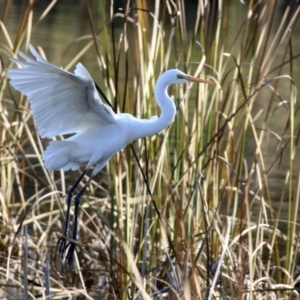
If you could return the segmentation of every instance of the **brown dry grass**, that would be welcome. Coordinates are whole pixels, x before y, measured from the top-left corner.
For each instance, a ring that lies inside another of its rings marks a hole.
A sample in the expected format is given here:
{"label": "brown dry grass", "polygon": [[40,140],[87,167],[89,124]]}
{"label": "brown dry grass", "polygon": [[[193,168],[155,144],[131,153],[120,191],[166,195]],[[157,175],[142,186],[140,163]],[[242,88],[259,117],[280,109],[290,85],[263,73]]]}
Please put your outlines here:
{"label": "brown dry grass", "polygon": [[[30,299],[50,297],[57,299],[68,299],[80,294],[87,299],[203,299],[222,298],[273,299],[298,297],[298,245],[299,241],[298,210],[300,191],[298,153],[299,126],[296,77],[300,54],[296,44],[294,30],[299,13],[299,6],[287,6],[277,24],[278,6],[273,2],[258,1],[243,8],[244,18],[238,28],[232,29],[231,19],[235,17],[226,2],[217,13],[203,1],[198,1],[193,24],[186,18],[184,1],[155,1],[155,7],[147,6],[146,2],[135,0],[131,7],[125,5],[122,11],[115,12],[96,2],[84,2],[91,26],[91,35],[82,41],[68,68],[92,48],[96,54],[92,58],[98,65],[102,89],[117,110],[143,117],[159,114],[153,98],[155,80],[163,70],[177,66],[185,72],[210,78],[216,84],[208,86],[173,86],[170,91],[179,107],[178,115],[172,126],[156,136],[135,142],[134,147],[146,176],[151,193],[147,189],[133,153],[129,147],[117,155],[99,175],[91,181],[80,207],[80,229],[75,264],[69,269],[57,254],[56,243],[61,233],[64,220],[65,198],[68,189],[79,173],[50,172],[42,168],[41,154],[46,143],[40,140],[33,124],[27,99],[12,89],[7,81],[6,69],[12,66],[7,57],[15,56],[19,48],[26,50],[33,30],[56,4],[52,3],[35,22],[32,18],[33,7],[25,4],[17,34],[13,39],[6,25],[11,7],[7,0],[1,24],[0,134],[1,186],[0,297]],[[272,193],[274,186],[272,179],[280,171],[276,192]],[[93,14],[96,9],[101,14],[101,27]],[[227,36],[233,32],[234,37],[228,45]],[[159,208],[161,219],[157,216],[153,203]]]}

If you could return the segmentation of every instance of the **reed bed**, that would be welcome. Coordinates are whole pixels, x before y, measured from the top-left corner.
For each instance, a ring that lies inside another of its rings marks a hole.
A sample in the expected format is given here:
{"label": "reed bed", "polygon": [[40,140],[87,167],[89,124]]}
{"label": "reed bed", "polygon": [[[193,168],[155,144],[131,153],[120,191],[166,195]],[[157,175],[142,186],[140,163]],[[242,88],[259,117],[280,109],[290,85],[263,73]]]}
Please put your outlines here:
{"label": "reed bed", "polygon": [[172,86],[169,90],[179,110],[174,123],[160,134],[136,141],[112,158],[104,170],[92,180],[81,202],[79,238],[74,264],[69,268],[57,252],[56,243],[62,233],[67,192],[80,173],[43,170],[42,154],[47,142],[38,136],[26,97],[13,90],[6,77],[7,69],[13,66],[8,57],[16,57],[18,50],[27,51],[33,32],[58,4],[54,0],[37,18],[34,3],[24,5],[17,32],[13,36],[7,25],[12,3],[7,1],[2,15],[0,31],[0,134],[1,187],[0,192],[1,233],[0,246],[0,299],[15,299],[295,299],[299,297],[300,275],[298,262],[299,234],[298,212],[300,189],[299,158],[299,104],[297,92],[299,85],[299,51],[295,34],[300,8],[296,1],[283,8],[275,1],[259,1],[236,4],[237,13],[245,15],[233,24],[234,12],[227,1],[219,1],[215,7],[207,1],[198,0],[192,17],[185,13],[186,1],[136,1],[120,4],[121,9],[116,9],[112,2],[86,1],[82,5],[90,25],[90,34],[62,47],[73,54],[62,67],[73,70],[76,63],[86,56],[96,65],[97,73],[94,79],[117,112],[127,112],[144,119],[159,113],[153,94],[156,79],[164,70],[176,67],[189,74],[209,79],[213,84]]}

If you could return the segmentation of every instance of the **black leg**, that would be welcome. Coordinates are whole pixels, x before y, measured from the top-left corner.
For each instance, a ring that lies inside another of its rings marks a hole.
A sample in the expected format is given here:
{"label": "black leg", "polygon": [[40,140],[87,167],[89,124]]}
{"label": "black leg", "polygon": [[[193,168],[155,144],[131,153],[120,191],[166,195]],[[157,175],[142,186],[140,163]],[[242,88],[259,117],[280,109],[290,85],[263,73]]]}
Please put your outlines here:
{"label": "black leg", "polygon": [[59,249],[59,253],[63,258],[63,255],[66,249],[67,237],[69,228],[70,216],[70,211],[72,199],[73,194],[76,188],[79,184],[82,179],[86,173],[86,169],[80,176],[78,179],[69,191],[68,193],[67,202],[67,208],[66,217],[63,234],[62,235],[59,239],[57,243],[58,251]]}
{"label": "black leg", "polygon": [[87,187],[86,184],[83,189],[79,192],[75,199],[75,210],[74,215],[73,232],[72,241],[69,242],[65,249],[67,249],[67,253],[66,258],[68,265],[71,266],[73,261],[73,257],[75,249],[76,244],[74,243],[77,241],[78,223],[78,210],[80,202],[80,200]]}

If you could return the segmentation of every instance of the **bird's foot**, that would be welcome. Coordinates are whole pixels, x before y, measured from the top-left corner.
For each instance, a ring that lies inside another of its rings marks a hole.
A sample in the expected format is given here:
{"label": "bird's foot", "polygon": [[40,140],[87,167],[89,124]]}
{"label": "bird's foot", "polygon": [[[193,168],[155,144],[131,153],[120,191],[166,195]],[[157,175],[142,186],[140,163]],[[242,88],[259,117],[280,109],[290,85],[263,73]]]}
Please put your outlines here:
{"label": "bird's foot", "polygon": [[69,242],[65,249],[66,250],[67,250],[66,258],[65,258],[67,262],[68,266],[71,266],[73,261],[73,257],[75,250],[75,246],[77,245],[73,242]]}
{"label": "bird's foot", "polygon": [[63,234],[59,239],[57,243],[57,247],[60,255],[63,259],[64,253],[65,251],[68,246],[67,243],[67,238],[65,234]]}
{"label": "bird's foot", "polygon": [[64,255],[64,253],[67,251],[65,258],[67,262],[68,266],[71,266],[73,261],[73,257],[75,250],[76,243],[69,241],[67,244],[67,239],[66,235],[63,234],[59,239],[57,243],[57,247],[60,255],[63,259]]}

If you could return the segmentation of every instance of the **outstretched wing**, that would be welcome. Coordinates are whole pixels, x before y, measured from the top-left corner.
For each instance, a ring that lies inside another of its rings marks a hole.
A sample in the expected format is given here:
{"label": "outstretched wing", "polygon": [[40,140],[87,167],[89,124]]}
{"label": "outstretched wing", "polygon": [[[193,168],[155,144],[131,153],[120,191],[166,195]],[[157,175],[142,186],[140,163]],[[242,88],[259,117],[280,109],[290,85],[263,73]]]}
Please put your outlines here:
{"label": "outstretched wing", "polygon": [[57,67],[43,59],[31,44],[30,49],[36,60],[19,51],[19,55],[26,60],[22,61],[12,58],[11,60],[20,65],[22,69],[8,69],[8,76],[11,80],[10,82],[13,87],[28,97],[38,129],[39,133],[42,138],[46,137],[50,138],[54,136],[75,133],[93,126],[99,126],[116,122],[116,116],[110,107],[102,102],[98,95],[93,81],[90,75],[83,65],[79,63],[76,67],[74,74]]}

